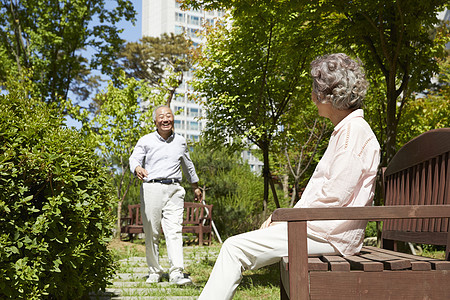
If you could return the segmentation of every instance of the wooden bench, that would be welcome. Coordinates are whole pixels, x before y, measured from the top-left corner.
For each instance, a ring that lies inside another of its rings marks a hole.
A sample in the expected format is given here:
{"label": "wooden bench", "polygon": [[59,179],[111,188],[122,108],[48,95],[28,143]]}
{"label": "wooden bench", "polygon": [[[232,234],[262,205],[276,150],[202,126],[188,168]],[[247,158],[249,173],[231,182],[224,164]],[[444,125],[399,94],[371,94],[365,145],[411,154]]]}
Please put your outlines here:
{"label": "wooden bench", "polygon": [[[283,258],[280,264],[281,276],[280,299],[311,299],[450,299],[450,238],[449,229],[450,207],[450,128],[429,131],[410,141],[401,148],[384,171],[383,177],[385,206],[369,207],[307,208],[277,209],[273,215],[273,221],[288,221],[289,257]],[[335,219],[383,221],[382,248],[364,246],[359,254],[349,257],[333,256],[307,257],[307,221],[318,220],[337,220]],[[395,241],[440,245],[446,245],[446,261],[397,252]]]}
{"label": "wooden bench", "polygon": [[121,233],[125,233],[129,235],[130,239],[132,239],[135,233],[136,234],[143,233],[143,225],[141,217],[140,208],[140,204],[135,204],[133,205],[128,205],[128,213],[127,217],[122,218],[122,222],[126,224],[125,225],[121,227]]}
{"label": "wooden bench", "polygon": [[193,233],[198,235],[198,242],[200,246],[206,243],[211,246],[212,238],[212,209],[213,205],[207,205],[198,203],[190,202],[185,202],[184,205],[185,210],[182,233]]}
{"label": "wooden bench", "polygon": [[[213,205],[209,205],[190,202],[184,202],[184,216],[182,233],[190,233],[197,234],[198,236],[199,245],[206,243],[210,246],[212,239],[212,209]],[[140,210],[140,204],[135,204],[133,205],[128,205],[128,215],[121,220],[126,224],[121,227],[121,233],[125,233],[129,235],[131,240],[134,234],[144,233]]]}

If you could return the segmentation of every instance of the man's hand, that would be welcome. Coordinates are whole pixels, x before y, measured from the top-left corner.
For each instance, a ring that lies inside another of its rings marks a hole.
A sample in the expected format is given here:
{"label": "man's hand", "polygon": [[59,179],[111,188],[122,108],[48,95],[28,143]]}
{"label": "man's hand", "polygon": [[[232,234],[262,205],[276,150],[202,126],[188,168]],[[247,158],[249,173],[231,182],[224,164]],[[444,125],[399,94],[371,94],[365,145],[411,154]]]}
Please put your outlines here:
{"label": "man's hand", "polygon": [[200,202],[202,201],[202,190],[201,192],[200,187],[199,189],[198,187],[194,189],[194,200]]}
{"label": "man's hand", "polygon": [[135,173],[138,178],[138,179],[143,180],[144,178],[144,177],[148,176],[148,174],[147,170],[146,170],[140,166],[137,166],[135,170]]}
{"label": "man's hand", "polygon": [[191,186],[194,193],[194,201],[196,201],[201,202],[203,198],[201,189],[199,188],[198,183],[199,182],[194,182],[196,183],[191,183]]}

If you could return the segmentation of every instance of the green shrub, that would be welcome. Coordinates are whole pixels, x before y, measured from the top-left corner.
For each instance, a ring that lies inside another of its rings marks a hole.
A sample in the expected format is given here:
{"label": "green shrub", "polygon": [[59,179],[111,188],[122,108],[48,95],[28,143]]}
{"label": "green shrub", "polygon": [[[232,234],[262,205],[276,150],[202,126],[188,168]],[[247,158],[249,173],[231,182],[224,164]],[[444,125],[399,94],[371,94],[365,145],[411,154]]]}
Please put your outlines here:
{"label": "green shrub", "polygon": [[32,99],[24,85],[17,86],[9,89],[9,93],[0,96],[0,298],[23,299],[76,299],[84,297],[91,291],[104,288],[114,272],[114,263],[107,246],[113,223],[113,219],[110,210],[113,198],[108,178],[94,151],[93,144],[77,132],[63,127],[63,120],[53,108]]}
{"label": "green shrub", "polygon": [[[228,150],[224,148],[219,148],[215,149],[209,148],[204,144],[200,143],[195,145],[190,153],[200,180],[199,184],[202,188],[206,188],[205,197],[206,203],[214,205],[212,214],[213,220],[222,239],[224,240],[228,237],[259,228],[263,220],[262,216],[263,206],[263,178],[253,173],[248,164],[242,162],[240,156],[240,152],[232,153]],[[187,192],[185,201],[193,201],[193,194],[189,185],[184,179],[184,186]],[[273,205],[273,199],[268,203]]]}

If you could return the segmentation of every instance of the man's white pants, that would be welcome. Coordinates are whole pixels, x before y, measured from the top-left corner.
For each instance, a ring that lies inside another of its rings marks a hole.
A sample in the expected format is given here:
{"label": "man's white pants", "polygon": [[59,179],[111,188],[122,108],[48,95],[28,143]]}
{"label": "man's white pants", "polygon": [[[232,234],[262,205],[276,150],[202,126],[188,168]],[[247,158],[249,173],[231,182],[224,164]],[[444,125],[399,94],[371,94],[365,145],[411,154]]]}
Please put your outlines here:
{"label": "man's white pants", "polygon": [[146,253],[147,262],[150,274],[157,274],[161,275],[164,271],[159,262],[159,240],[161,233],[161,226],[165,236],[170,267],[169,274],[181,273],[184,267],[182,241],[182,227],[185,191],[183,187],[178,184],[144,183],[141,185],[141,210],[143,226],[145,235]]}
{"label": "man's white pants", "polygon": [[[287,223],[280,223],[261,230],[252,231],[228,238],[223,244],[218,257],[208,281],[203,290],[198,300],[211,300],[232,299],[235,292],[242,278],[242,272],[245,270],[253,270],[279,262],[281,258],[288,255]],[[327,241],[308,236],[308,254],[335,254],[338,252]]]}

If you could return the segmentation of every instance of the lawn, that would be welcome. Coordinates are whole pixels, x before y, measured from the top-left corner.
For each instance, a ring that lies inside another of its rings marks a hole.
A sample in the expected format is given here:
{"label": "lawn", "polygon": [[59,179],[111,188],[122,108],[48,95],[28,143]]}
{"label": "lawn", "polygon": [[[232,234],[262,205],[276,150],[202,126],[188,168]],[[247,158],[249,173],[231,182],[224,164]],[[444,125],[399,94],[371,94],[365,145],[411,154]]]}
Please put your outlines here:
{"label": "lawn", "polygon": [[[184,248],[185,266],[185,272],[189,274],[193,281],[194,285],[190,287],[179,288],[172,292],[174,296],[186,296],[199,295],[208,278],[220,250],[221,244],[214,243],[210,246],[188,246]],[[238,300],[249,299],[262,299],[266,300],[279,299],[279,265],[275,264],[255,271],[245,271],[240,285],[235,295],[234,299]],[[135,239],[133,242],[113,240],[110,244],[110,248],[114,255],[117,261],[122,260],[126,260],[132,257],[145,257],[145,248],[143,239]],[[166,249],[163,241],[160,248],[160,257],[166,256]],[[131,266],[120,265],[118,272],[127,272]],[[145,287],[146,285],[143,281],[140,286]],[[165,289],[160,292],[165,293]]]}

